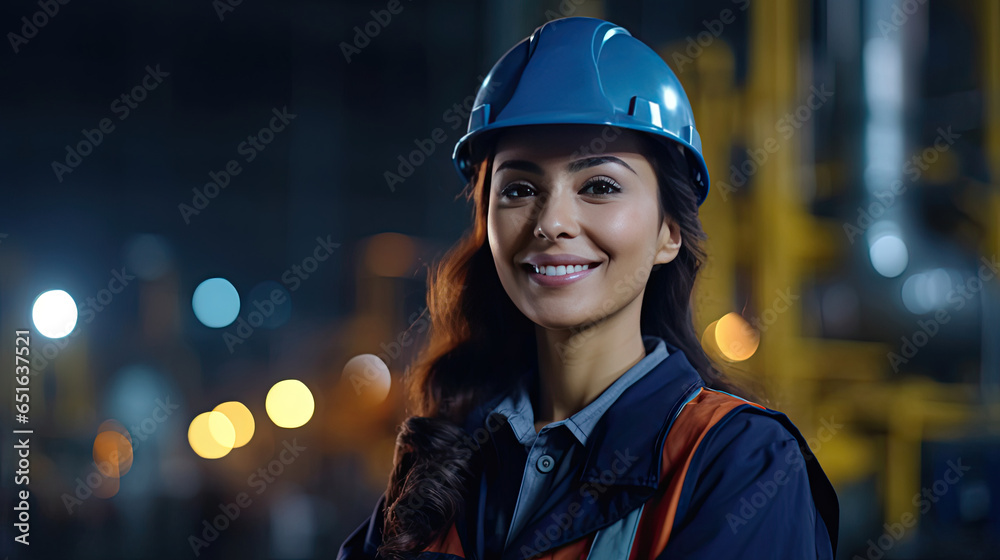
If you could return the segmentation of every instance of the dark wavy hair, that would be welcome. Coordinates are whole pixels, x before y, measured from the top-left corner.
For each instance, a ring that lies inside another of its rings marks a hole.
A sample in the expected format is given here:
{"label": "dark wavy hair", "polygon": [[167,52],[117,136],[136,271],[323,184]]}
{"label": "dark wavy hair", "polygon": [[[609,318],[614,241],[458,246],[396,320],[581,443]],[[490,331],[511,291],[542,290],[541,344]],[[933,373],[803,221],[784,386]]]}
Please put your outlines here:
{"label": "dark wavy hair", "polygon": [[[429,272],[427,306],[431,324],[429,338],[406,375],[406,387],[415,405],[414,416],[405,421],[397,443],[396,463],[389,484],[381,555],[390,558],[410,558],[442,535],[461,512],[467,483],[475,476],[475,457],[461,427],[471,410],[512,387],[518,373],[533,366],[537,350],[534,325],[513,303],[500,282],[487,237],[487,216],[494,153],[492,149],[474,168],[472,179],[460,195],[474,202],[472,227]],[[691,297],[696,275],[707,258],[701,244],[706,238],[699,219],[697,192],[689,178],[687,161],[675,145],[669,147],[646,134],[618,130],[639,135],[658,181],[660,220],[669,215],[678,223],[682,239],[678,255],[669,263],[654,265],[647,281],[641,307],[640,332],[660,337],[680,348],[708,386],[758,401],[756,392],[732,382],[706,354],[693,327]]]}

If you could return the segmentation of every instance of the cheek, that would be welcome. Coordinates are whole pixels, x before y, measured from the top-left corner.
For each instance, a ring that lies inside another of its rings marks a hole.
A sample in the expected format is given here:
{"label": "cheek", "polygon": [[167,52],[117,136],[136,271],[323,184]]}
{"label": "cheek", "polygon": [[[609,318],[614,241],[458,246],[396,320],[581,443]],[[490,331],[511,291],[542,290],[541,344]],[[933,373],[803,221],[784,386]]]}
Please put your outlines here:
{"label": "cheek", "polygon": [[634,208],[630,208],[608,215],[602,216],[599,228],[593,229],[595,241],[607,251],[611,257],[620,260],[630,261],[638,258],[651,234],[652,224],[645,216],[646,212]]}
{"label": "cheek", "polygon": [[514,242],[517,232],[513,229],[511,220],[505,211],[498,214],[497,215],[491,207],[487,223],[487,240],[499,268],[508,266],[514,250]]}
{"label": "cheek", "polygon": [[505,208],[501,209],[491,208],[487,221],[488,236],[492,239],[492,242],[504,247],[509,247],[524,233],[523,230],[526,223],[525,215],[521,208]]}
{"label": "cheek", "polygon": [[502,249],[502,243],[499,242],[503,239],[503,230],[495,216],[494,210],[491,207],[490,214],[487,220],[487,239],[491,249],[495,255]]}

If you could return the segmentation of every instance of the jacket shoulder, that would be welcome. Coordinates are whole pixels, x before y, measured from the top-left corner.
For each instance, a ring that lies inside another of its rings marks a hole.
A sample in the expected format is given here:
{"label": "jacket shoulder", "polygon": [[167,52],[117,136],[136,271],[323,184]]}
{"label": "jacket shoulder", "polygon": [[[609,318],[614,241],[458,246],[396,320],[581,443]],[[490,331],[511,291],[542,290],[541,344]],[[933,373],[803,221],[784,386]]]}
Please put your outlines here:
{"label": "jacket shoulder", "polygon": [[804,484],[805,493],[810,496],[825,529],[823,537],[828,537],[835,555],[839,523],[839,502],[833,487],[799,429],[784,413],[727,393],[705,388],[701,398],[692,400],[692,415],[712,418],[711,425],[705,427],[702,439],[690,457],[686,480],[678,498],[678,510],[687,511],[699,498],[693,494],[706,492],[708,488],[719,489],[726,478],[736,484],[741,480],[772,478],[783,483],[796,477]]}

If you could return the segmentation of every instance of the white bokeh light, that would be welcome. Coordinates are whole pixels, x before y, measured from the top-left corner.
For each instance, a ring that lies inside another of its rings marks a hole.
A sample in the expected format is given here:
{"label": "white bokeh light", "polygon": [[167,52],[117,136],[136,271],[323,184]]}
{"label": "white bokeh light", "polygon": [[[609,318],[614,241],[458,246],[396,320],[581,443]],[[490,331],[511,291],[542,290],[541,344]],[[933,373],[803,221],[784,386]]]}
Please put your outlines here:
{"label": "white bokeh light", "polygon": [[39,333],[46,337],[55,339],[62,338],[70,334],[76,326],[78,318],[78,311],[76,303],[68,293],[62,290],[51,290],[42,293],[36,299],[32,307],[32,320]]}
{"label": "white bokeh light", "polygon": [[908,263],[908,251],[905,243],[899,235],[887,234],[877,239],[871,244],[869,253],[871,262],[875,270],[881,275],[888,278],[899,276],[905,269]]}
{"label": "white bokeh light", "polygon": [[901,296],[905,307],[912,313],[921,314],[944,308],[947,295],[954,289],[952,279],[947,271],[941,268],[931,270],[915,274],[906,279],[901,289]]}

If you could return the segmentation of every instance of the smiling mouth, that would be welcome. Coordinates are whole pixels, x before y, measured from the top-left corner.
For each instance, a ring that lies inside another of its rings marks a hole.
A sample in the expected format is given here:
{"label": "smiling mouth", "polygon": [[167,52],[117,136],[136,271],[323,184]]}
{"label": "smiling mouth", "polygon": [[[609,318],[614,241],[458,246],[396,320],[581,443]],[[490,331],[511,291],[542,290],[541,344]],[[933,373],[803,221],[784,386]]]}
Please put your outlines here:
{"label": "smiling mouth", "polygon": [[523,263],[524,269],[529,272],[546,276],[555,277],[571,274],[585,270],[593,269],[600,265],[600,261],[583,265],[579,265],[565,266],[567,265],[538,267],[530,263]]}

